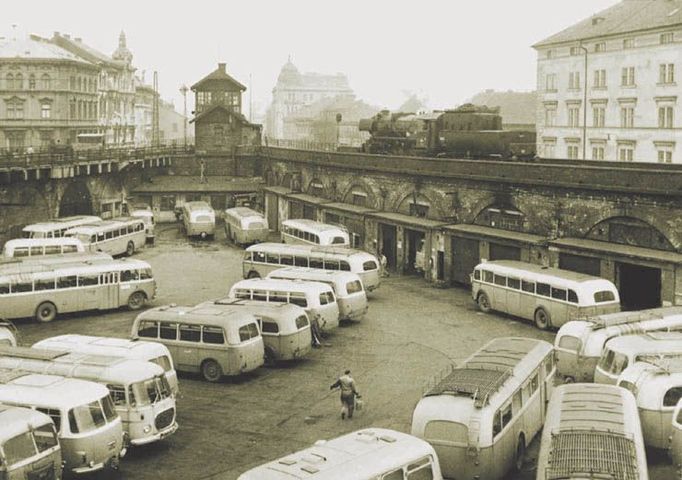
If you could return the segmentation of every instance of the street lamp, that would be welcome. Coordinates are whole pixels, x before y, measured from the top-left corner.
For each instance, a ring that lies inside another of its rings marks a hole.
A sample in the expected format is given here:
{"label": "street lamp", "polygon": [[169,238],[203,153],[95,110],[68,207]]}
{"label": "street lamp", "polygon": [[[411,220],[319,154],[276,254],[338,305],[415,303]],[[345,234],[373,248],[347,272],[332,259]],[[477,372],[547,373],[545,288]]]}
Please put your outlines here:
{"label": "street lamp", "polygon": [[180,87],[180,92],[183,96],[183,124],[184,144],[185,150],[187,147],[187,93],[189,89],[185,84]]}
{"label": "street lamp", "polygon": [[585,46],[581,45],[580,46],[584,53],[584,73],[583,112],[583,116],[582,149],[582,159],[586,161],[586,133],[587,125],[586,127],[587,109],[587,95],[588,73],[588,50]]}

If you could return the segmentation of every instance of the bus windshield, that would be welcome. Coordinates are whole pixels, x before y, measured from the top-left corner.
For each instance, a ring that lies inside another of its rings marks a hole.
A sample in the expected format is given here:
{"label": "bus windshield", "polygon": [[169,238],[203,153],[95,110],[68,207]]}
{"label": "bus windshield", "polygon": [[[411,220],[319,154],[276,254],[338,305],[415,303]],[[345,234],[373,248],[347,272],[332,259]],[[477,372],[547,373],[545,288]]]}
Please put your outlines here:
{"label": "bus windshield", "polygon": [[171,396],[171,391],[170,386],[165,376],[161,376],[141,382],[134,383],[130,387],[130,402],[134,407],[135,405],[144,406],[156,403]]}
{"label": "bus windshield", "polygon": [[611,291],[605,290],[607,291],[599,291],[594,293],[594,299],[595,303],[602,303],[606,302],[615,301],[615,296],[613,292]]}
{"label": "bus windshield", "polygon": [[171,363],[168,357],[164,355],[157,357],[150,360],[151,362],[156,364],[163,368],[165,372],[171,371],[172,369]]}
{"label": "bus windshield", "polygon": [[[106,418],[105,413],[99,401],[94,401],[87,404],[78,406],[68,411],[68,416],[70,429],[72,433],[86,433],[106,425]],[[110,397],[106,397],[101,400],[106,403],[107,398],[111,402]],[[115,411],[112,403],[110,404],[111,411]]]}
{"label": "bus windshield", "polygon": [[627,367],[628,363],[628,359],[626,355],[616,352],[612,350],[607,350],[601,359],[599,363],[599,367],[605,372],[618,375]]}

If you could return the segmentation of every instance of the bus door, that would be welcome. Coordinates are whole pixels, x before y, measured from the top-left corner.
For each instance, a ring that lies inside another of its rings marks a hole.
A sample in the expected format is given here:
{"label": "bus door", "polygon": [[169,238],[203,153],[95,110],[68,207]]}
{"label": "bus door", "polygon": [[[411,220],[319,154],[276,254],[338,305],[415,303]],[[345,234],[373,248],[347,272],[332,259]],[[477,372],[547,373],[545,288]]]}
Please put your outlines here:
{"label": "bus door", "polygon": [[100,274],[100,300],[99,309],[106,309],[117,308],[120,306],[119,301],[119,288],[124,289],[130,289],[135,287],[130,284],[119,284],[119,272],[108,272]]}
{"label": "bus door", "polygon": [[179,324],[179,341],[175,343],[175,350],[173,353],[173,359],[176,365],[180,368],[192,371],[200,364],[200,360],[201,352],[199,352],[201,335],[201,325]]}

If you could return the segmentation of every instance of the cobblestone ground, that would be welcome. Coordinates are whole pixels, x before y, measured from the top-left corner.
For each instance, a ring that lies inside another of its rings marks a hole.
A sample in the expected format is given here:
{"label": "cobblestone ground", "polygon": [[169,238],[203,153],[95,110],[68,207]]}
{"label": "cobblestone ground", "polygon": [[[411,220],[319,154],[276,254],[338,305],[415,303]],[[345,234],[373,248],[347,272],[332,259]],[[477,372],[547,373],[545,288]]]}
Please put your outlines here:
{"label": "cobblestone ground", "polygon": [[[435,289],[421,279],[408,277],[390,277],[371,297],[369,314],[362,321],[342,327],[308,358],[295,364],[274,368],[264,368],[238,379],[209,384],[194,376],[180,374],[182,395],[178,400],[178,419],[180,427],[176,434],[159,443],[131,450],[122,463],[120,471],[95,477],[117,479],[234,479],[242,472],[256,465],[308,446],[318,439],[331,438],[363,427],[376,426],[409,431],[412,411],[427,381],[451,363],[461,361],[491,338],[499,336],[526,336],[553,341],[554,334],[539,331],[527,323],[496,315],[479,313],[464,289]],[[175,225],[159,225],[156,244],[135,255],[152,263],[159,290],[153,305],[172,303],[191,304],[225,295],[232,284],[241,278],[241,250],[225,243],[221,234],[212,242],[188,242]],[[18,322],[22,343],[29,344],[47,337],[65,333],[75,333],[127,337],[136,313],[123,310],[110,313],[67,315],[46,326],[27,320]],[[345,368],[351,368],[366,407],[350,421],[341,421],[338,394],[329,391],[329,386]],[[650,476],[654,480],[673,479],[673,472],[664,455],[651,456]],[[536,440],[529,450],[525,472],[508,478],[528,480],[535,478]]]}

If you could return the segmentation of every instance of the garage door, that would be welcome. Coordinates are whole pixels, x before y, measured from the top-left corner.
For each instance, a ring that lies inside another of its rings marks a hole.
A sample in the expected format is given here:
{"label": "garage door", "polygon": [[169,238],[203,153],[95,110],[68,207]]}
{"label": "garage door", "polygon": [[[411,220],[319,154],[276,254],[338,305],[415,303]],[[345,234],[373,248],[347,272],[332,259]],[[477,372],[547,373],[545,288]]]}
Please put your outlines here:
{"label": "garage door", "polygon": [[457,237],[453,237],[452,242],[452,278],[454,282],[466,285],[470,285],[470,276],[475,266],[480,262],[479,249],[479,244],[478,240]]}
{"label": "garage door", "polygon": [[560,253],[559,256],[559,268],[595,276],[600,276],[600,261],[598,258],[575,255],[574,254]]}
{"label": "garage door", "polygon": [[490,243],[489,250],[489,254],[490,260],[517,260],[517,261],[521,259],[521,251],[520,247],[505,245],[494,243]]}

